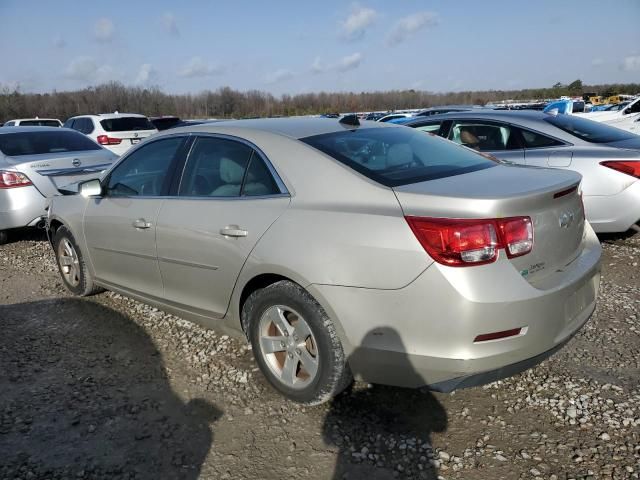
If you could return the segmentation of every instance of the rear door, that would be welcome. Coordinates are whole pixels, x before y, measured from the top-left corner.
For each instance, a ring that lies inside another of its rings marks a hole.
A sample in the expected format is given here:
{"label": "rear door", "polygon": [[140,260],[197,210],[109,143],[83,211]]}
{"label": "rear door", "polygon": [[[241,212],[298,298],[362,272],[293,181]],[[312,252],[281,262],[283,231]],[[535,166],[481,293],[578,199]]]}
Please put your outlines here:
{"label": "rear door", "polygon": [[572,166],[573,160],[573,156],[572,145],[566,144],[562,141],[544,134],[527,129],[520,129],[525,147],[525,161],[527,165],[542,167],[561,168],[567,168]]}
{"label": "rear door", "polygon": [[467,119],[459,119],[453,121],[448,135],[448,139],[481,152],[490,154],[500,159],[519,164],[525,164],[525,157],[522,139],[517,128],[505,123],[494,121]]}
{"label": "rear door", "polygon": [[125,157],[110,173],[103,183],[103,196],[89,199],[84,217],[84,232],[96,278],[108,284],[151,297],[162,297],[163,287],[156,255],[156,220],[171,181],[171,177],[184,148],[187,137],[182,134],[159,139],[141,147]]}
{"label": "rear door", "polygon": [[232,291],[241,269],[254,246],[270,226],[286,209],[290,202],[289,195],[268,161],[256,148],[237,139],[215,136],[200,136],[195,141],[174,196],[163,203],[157,221],[157,238],[158,258],[164,284],[164,297],[172,303],[181,305],[193,312],[221,317],[226,313]]}

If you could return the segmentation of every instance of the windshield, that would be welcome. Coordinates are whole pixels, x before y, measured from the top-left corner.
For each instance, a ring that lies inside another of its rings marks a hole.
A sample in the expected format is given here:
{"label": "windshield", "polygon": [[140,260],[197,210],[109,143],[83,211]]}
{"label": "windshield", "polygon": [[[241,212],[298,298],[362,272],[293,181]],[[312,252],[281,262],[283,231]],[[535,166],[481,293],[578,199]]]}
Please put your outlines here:
{"label": "windshield", "polygon": [[602,123],[589,120],[570,115],[565,115],[561,114],[555,116],[551,115],[544,118],[545,121],[568,133],[585,141],[592,143],[608,143],[626,140],[636,137],[635,135],[622,130]]}
{"label": "windshield", "polygon": [[35,155],[40,154],[70,152],[93,150],[99,150],[102,148],[87,137],[77,132],[60,130],[60,131],[27,132],[0,134],[0,151],[7,156]]}
{"label": "windshield", "polygon": [[391,187],[458,175],[495,166],[496,162],[461,146],[427,133],[403,127],[396,128],[363,128],[314,136],[301,139],[302,141],[377,182]]}
{"label": "windshield", "polygon": [[145,117],[120,117],[109,119],[101,120],[100,123],[105,131],[110,132],[134,131],[137,130],[154,130],[155,128],[151,122]]}
{"label": "windshield", "polygon": [[20,122],[20,126],[36,126],[57,127],[61,127],[61,125],[59,121],[55,120],[23,120],[21,121]]}

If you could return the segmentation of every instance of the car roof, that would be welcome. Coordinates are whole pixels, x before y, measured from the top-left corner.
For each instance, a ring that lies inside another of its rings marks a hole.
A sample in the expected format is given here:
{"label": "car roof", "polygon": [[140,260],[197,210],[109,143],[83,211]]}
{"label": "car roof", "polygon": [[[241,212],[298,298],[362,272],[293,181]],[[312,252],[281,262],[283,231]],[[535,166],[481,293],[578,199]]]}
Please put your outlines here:
{"label": "car roof", "polygon": [[80,118],[84,117],[88,117],[100,119],[108,119],[126,117],[137,117],[146,118],[146,116],[141,114],[129,113],[101,113],[99,114],[87,114],[70,117],[70,119]]}
{"label": "car roof", "polygon": [[19,122],[26,121],[57,121],[59,122],[60,120],[56,118],[48,118],[35,117],[31,118],[23,118],[13,119],[7,120],[7,122],[12,121],[21,121]]}
{"label": "car roof", "polygon": [[44,132],[49,131],[58,133],[62,130],[67,131],[77,132],[74,130],[63,128],[57,127],[35,126],[11,126],[7,127],[0,127],[0,134],[16,133],[39,132]]}
{"label": "car roof", "polygon": [[500,121],[507,121],[510,119],[514,121],[523,121],[530,120],[535,121],[547,118],[550,114],[535,110],[504,110],[482,109],[476,109],[472,110],[444,113],[420,118],[416,118],[415,122],[448,119],[456,117],[465,118],[477,118],[494,119]]}
{"label": "car roof", "polygon": [[225,121],[174,128],[170,130],[171,133],[190,132],[216,133],[222,129],[227,130],[247,130],[258,131],[276,134],[298,139],[318,135],[362,128],[385,128],[394,126],[372,121],[360,121],[360,127],[340,123],[338,119],[303,117],[289,117],[285,118],[269,118]]}

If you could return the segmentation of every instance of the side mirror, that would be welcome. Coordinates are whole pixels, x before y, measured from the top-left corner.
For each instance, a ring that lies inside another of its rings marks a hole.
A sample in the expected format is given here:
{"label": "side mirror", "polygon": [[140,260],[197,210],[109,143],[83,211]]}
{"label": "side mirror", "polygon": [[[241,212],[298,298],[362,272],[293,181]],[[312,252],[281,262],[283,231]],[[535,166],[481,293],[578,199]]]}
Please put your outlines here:
{"label": "side mirror", "polygon": [[102,195],[102,185],[98,179],[91,179],[93,180],[88,180],[79,184],[79,192],[82,196],[86,198],[98,196]]}

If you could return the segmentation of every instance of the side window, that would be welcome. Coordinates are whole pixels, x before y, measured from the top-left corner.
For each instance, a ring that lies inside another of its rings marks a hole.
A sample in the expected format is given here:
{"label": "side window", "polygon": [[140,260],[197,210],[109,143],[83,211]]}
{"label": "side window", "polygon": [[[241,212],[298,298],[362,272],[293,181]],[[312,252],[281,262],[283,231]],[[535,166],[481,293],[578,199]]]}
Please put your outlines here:
{"label": "side window", "polygon": [[171,164],[179,148],[183,141],[183,137],[174,137],[158,140],[141,147],[123,160],[113,171],[110,175],[107,187],[107,195],[111,197],[124,196],[157,196],[162,195],[163,187],[166,182]]}
{"label": "side window", "polygon": [[185,167],[179,190],[179,196],[212,197],[231,197],[240,196],[242,184],[248,164],[252,154],[252,150],[249,146],[235,141],[212,137],[199,137],[194,146]]}
{"label": "side window", "polygon": [[436,123],[432,123],[421,125],[415,128],[417,130],[429,133],[432,133],[437,135],[440,129],[441,125],[442,122],[434,122]]}
{"label": "side window", "polygon": [[560,146],[564,144],[559,141],[541,134],[527,130],[522,129],[520,130],[523,139],[525,148],[529,149],[538,148]]}
{"label": "side window", "polygon": [[241,194],[244,196],[249,196],[272,195],[281,193],[271,173],[262,158],[254,151],[252,155],[243,186]]}
{"label": "side window", "polygon": [[8,122],[7,122],[3,125],[6,126],[15,126],[15,122],[14,121],[10,121]]}
{"label": "side window", "polygon": [[94,128],[93,121],[89,118],[85,118],[83,119],[82,120],[82,133],[87,134],[89,134],[93,132]]}
{"label": "side window", "polygon": [[487,123],[480,121],[468,120],[470,121],[454,121],[448,139],[479,151],[488,151],[515,150],[523,148],[517,130],[505,124],[491,123]]}
{"label": "side window", "polygon": [[72,119],[68,119],[64,122],[63,127],[64,128],[72,128],[72,125],[74,120]]}
{"label": "side window", "polygon": [[638,101],[637,101],[626,109],[624,112],[624,114],[640,113],[640,100]]}

